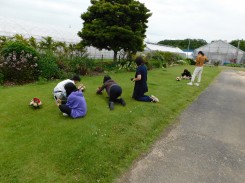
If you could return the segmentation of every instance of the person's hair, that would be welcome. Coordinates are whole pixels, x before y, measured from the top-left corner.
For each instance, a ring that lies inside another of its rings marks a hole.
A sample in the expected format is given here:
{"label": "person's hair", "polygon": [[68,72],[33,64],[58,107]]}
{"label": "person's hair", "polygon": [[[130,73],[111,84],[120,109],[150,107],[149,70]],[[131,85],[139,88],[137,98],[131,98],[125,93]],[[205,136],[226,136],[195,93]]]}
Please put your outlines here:
{"label": "person's hair", "polygon": [[78,75],[75,75],[70,79],[74,81],[79,81],[80,83],[81,79]]}
{"label": "person's hair", "polygon": [[143,57],[140,56],[136,58],[135,62],[137,66],[139,66],[143,64],[144,64],[144,62]]}
{"label": "person's hair", "polygon": [[190,72],[186,69],[184,69],[184,72]]}
{"label": "person's hair", "polygon": [[112,78],[108,75],[105,75],[103,80],[103,84],[104,83],[107,81],[111,79]]}
{"label": "person's hair", "polygon": [[200,55],[204,56],[204,53],[201,51],[199,51],[198,54],[202,54]]}
{"label": "person's hair", "polygon": [[64,89],[65,87],[67,97],[73,92],[77,91],[78,90],[76,86],[76,85],[71,82],[70,82],[66,84],[65,83]]}

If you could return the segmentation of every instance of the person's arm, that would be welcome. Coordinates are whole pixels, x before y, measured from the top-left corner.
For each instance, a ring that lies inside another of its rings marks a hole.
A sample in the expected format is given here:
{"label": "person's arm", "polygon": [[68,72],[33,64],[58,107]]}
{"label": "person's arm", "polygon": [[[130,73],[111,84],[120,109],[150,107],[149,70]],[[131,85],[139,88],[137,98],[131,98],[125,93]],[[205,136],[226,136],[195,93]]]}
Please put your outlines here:
{"label": "person's arm", "polygon": [[140,81],[141,79],[141,74],[139,74],[139,76],[138,74],[136,78],[133,78],[133,81]]}
{"label": "person's arm", "polygon": [[105,89],[106,85],[104,83],[102,86],[97,89],[96,94],[101,94],[104,89]]}

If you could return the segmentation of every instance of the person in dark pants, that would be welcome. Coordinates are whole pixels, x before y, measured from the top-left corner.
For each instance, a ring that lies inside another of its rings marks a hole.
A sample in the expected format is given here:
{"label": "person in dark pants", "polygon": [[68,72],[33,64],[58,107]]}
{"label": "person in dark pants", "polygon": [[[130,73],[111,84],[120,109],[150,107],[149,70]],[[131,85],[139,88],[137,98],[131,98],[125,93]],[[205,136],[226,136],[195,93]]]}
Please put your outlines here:
{"label": "person in dark pants", "polygon": [[123,98],[118,98],[121,96],[122,92],[122,88],[113,80],[112,80],[110,76],[106,75],[103,80],[103,85],[97,89],[97,94],[102,94],[102,92],[105,88],[109,98],[109,106],[110,110],[113,110],[114,108],[114,103],[119,103],[123,105],[124,106],[126,105],[125,100],[124,102]]}
{"label": "person in dark pants", "polygon": [[133,97],[135,100],[147,102],[159,102],[159,99],[156,97],[152,95],[150,96],[145,95],[146,92],[148,92],[147,79],[147,69],[144,63],[144,61],[142,57],[137,57],[135,61],[137,65],[138,66],[136,71],[135,78],[130,79],[135,83],[132,99]]}
{"label": "person in dark pants", "polygon": [[184,69],[183,74],[182,72],[181,76],[186,79],[191,79],[192,76],[191,75],[190,71],[189,71],[186,69]]}
{"label": "person in dark pants", "polygon": [[57,104],[61,112],[63,112],[63,115],[66,116],[72,116],[70,117],[75,118],[83,117],[85,116],[87,112],[87,108],[85,99],[81,90],[78,90],[74,83],[69,82],[71,83],[67,83],[64,87],[66,91],[67,99],[67,100],[66,104],[62,104],[60,99],[58,102],[58,104]]}

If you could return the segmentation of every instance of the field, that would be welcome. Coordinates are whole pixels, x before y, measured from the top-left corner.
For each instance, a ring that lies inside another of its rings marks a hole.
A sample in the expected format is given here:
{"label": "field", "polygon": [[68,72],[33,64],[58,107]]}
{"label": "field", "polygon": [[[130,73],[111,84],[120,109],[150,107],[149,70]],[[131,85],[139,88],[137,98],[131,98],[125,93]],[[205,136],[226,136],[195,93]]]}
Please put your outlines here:
{"label": "field", "polygon": [[[35,83],[22,86],[6,87],[0,87],[0,182],[96,182],[112,182],[126,170],[132,163],[135,159],[148,150],[150,146],[168,126],[172,124],[181,112],[211,83],[221,70],[215,67],[208,67],[204,68],[202,84],[198,87],[185,85],[188,81],[184,80],[180,81],[175,81],[176,76],[180,75],[185,66],[178,66],[165,69],[161,69],[153,70],[148,72],[148,80],[149,94],[153,94],[160,99],[160,103],[147,103],[135,101],[131,98],[134,83],[130,82],[130,78],[134,76],[134,72],[120,73],[110,73],[111,77],[121,85],[123,89],[123,97],[128,105],[125,106],[115,105],[115,111],[109,111],[107,103],[107,97],[105,92],[101,95],[95,95],[96,88],[101,85],[103,76],[83,77],[81,83],[86,84],[86,90],[84,93],[88,107],[88,112],[86,118],[76,119],[72,119],[63,116],[55,104],[52,94],[52,90],[58,81],[54,81],[46,83]],[[42,109],[32,109],[28,104],[33,97],[39,97],[43,103]],[[186,66],[193,73],[194,66]]]}

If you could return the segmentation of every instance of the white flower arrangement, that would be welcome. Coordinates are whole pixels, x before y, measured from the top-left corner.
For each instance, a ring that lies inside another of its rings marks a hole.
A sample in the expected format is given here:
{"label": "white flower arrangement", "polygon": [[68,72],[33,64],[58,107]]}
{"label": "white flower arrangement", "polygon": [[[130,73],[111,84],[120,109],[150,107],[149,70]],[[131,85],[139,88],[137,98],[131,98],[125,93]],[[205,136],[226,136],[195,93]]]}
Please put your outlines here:
{"label": "white flower arrangement", "polygon": [[82,91],[83,93],[85,91],[86,87],[84,84],[80,84],[82,85],[78,86],[78,89]]}
{"label": "white flower arrangement", "polygon": [[39,108],[42,104],[41,100],[37,98],[33,98],[30,103],[29,105],[34,107],[35,108]]}

